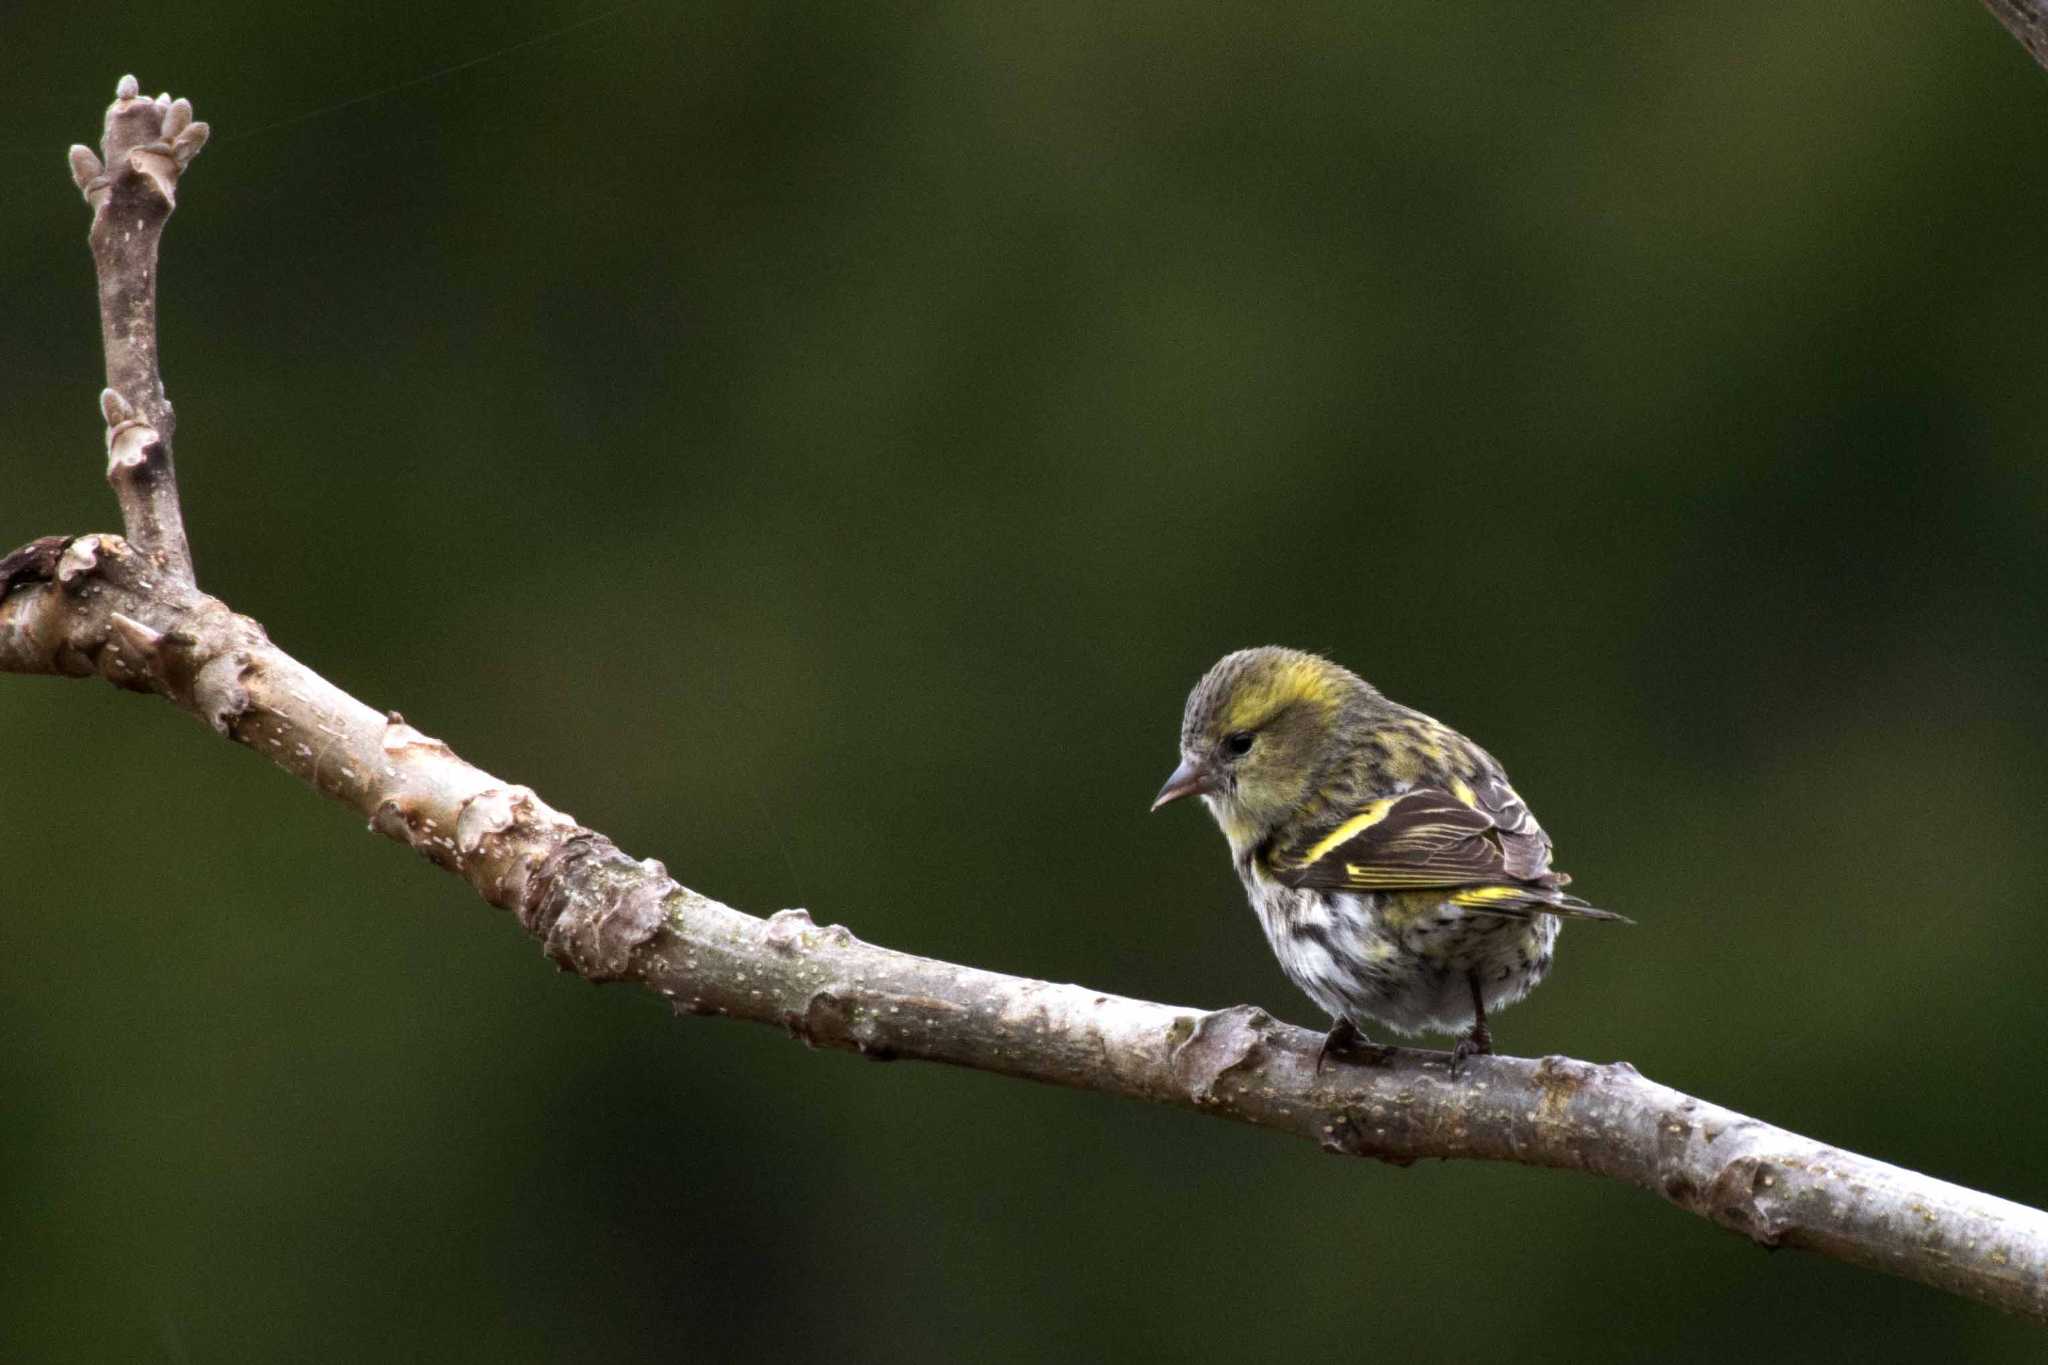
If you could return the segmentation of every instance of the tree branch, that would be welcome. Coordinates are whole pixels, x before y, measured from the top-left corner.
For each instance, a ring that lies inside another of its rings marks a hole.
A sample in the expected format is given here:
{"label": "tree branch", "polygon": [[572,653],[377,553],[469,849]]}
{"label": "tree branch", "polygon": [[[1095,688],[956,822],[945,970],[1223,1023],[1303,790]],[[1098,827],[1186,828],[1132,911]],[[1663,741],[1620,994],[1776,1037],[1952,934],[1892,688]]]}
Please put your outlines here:
{"label": "tree branch", "polygon": [[1983,0],[1986,6],[2044,69],[2048,69],[2048,0]]}
{"label": "tree branch", "polygon": [[157,560],[159,571],[187,584],[195,580],[172,461],[175,416],[163,386],[159,362],[156,293],[159,241],[175,202],[177,181],[208,139],[209,125],[194,121],[189,101],[141,97],[135,76],[123,76],[105,116],[101,157],[79,144],[69,151],[73,179],[95,212],[89,238],[97,271],[107,385],[101,400],[107,426],[108,478],[117,495],[129,541]]}
{"label": "tree branch", "polygon": [[[678,885],[658,862],[634,860],[533,793],[476,768],[399,718],[357,701],[272,644],[260,625],[198,589],[169,548],[182,542],[160,382],[133,367],[155,361],[153,296],[136,272],[153,273],[154,248],[99,248],[108,202],[124,202],[119,177],[94,207],[102,302],[125,321],[107,328],[110,384],[136,396],[106,405],[111,449],[139,422],[157,434],[115,480],[131,536],[44,537],[0,559],[0,672],[102,677],[126,689],[154,692],[291,773],[513,912],[554,961],[594,982],[638,981],[687,1014],[721,1015],[780,1026],[809,1046],[946,1063],[1183,1108],[1310,1138],[1328,1151],[1406,1165],[1422,1157],[1495,1160],[1586,1172],[1628,1182],[1763,1245],[1800,1247],[2048,1321],[2048,1214],[1809,1140],[1642,1078],[1629,1064],[1481,1056],[1452,1078],[1446,1054],[1389,1048],[1384,1063],[1316,1068],[1319,1037],[1243,1005],[1210,1013],[981,970],[876,947],[794,909],[760,920]],[[126,158],[176,156],[156,149],[184,103],[158,100],[157,141]],[[136,112],[130,80],[109,116],[109,161],[117,160],[116,120]],[[82,176],[90,199],[102,177]]]}

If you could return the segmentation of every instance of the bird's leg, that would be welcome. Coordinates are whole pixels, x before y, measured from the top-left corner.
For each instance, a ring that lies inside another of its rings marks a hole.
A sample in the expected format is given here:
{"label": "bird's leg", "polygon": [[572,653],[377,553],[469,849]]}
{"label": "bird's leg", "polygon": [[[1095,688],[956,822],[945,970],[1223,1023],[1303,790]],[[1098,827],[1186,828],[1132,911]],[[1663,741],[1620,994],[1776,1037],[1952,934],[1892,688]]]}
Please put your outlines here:
{"label": "bird's leg", "polygon": [[1469,972],[1467,976],[1474,1012],[1474,1023],[1470,1031],[1454,1047],[1450,1071],[1453,1076],[1458,1074],[1465,1060],[1472,1055],[1491,1054],[1493,1050],[1490,1032],[1487,1023],[1480,980],[1477,972]]}
{"label": "bird's leg", "polygon": [[1373,1043],[1348,1017],[1338,1017],[1333,1022],[1317,1054],[1315,1073],[1319,1074],[1326,1060],[1375,1062],[1383,1060],[1387,1050]]}

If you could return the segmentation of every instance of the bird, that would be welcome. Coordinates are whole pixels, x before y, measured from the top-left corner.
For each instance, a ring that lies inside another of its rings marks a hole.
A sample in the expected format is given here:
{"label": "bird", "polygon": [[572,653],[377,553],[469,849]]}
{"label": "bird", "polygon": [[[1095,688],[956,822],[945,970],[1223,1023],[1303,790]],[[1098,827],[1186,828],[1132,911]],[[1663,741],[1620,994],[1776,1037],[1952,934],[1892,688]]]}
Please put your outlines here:
{"label": "bird", "polygon": [[1332,1019],[1316,1062],[1382,1052],[1365,1031],[1369,1020],[1403,1034],[1459,1034],[1450,1063],[1455,1076],[1470,1056],[1492,1052],[1489,1015],[1523,998],[1549,971],[1561,919],[1632,923],[1564,891],[1571,878],[1551,865],[1552,843],[1495,758],[1459,731],[1387,697],[1351,670],[1314,653],[1268,645],[1229,653],[1208,670],[1187,697],[1179,737],[1179,763],[1158,793],[1151,809],[1199,795],[1228,842],[1239,879],[1285,976]]}

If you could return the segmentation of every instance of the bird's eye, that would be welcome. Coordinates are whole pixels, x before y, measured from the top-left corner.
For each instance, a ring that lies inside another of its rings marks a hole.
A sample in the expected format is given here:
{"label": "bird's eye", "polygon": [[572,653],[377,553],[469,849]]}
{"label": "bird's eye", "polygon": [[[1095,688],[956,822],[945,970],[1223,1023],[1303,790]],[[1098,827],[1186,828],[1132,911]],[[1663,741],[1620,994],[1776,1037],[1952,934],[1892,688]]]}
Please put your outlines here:
{"label": "bird's eye", "polygon": [[1252,733],[1244,731],[1238,731],[1225,736],[1222,742],[1223,752],[1232,757],[1242,757],[1253,747],[1254,737]]}

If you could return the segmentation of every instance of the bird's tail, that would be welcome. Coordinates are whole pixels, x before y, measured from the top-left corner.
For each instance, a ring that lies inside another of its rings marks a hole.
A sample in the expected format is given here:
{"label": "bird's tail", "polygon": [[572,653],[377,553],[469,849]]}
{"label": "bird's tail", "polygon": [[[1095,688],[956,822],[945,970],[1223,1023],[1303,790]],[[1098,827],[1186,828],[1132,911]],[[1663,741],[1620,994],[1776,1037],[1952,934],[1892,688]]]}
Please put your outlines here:
{"label": "bird's tail", "polygon": [[1577,897],[1561,893],[1555,893],[1555,898],[1544,906],[1549,912],[1565,918],[1614,922],[1633,925],[1634,921],[1624,915],[1596,907]]}
{"label": "bird's tail", "polygon": [[1633,924],[1632,920],[1617,913],[1598,908],[1578,897],[1565,893],[1554,886],[1537,883],[1501,884],[1470,887],[1452,893],[1450,901],[1468,910],[1525,919],[1534,913],[1550,913],[1565,918]]}

